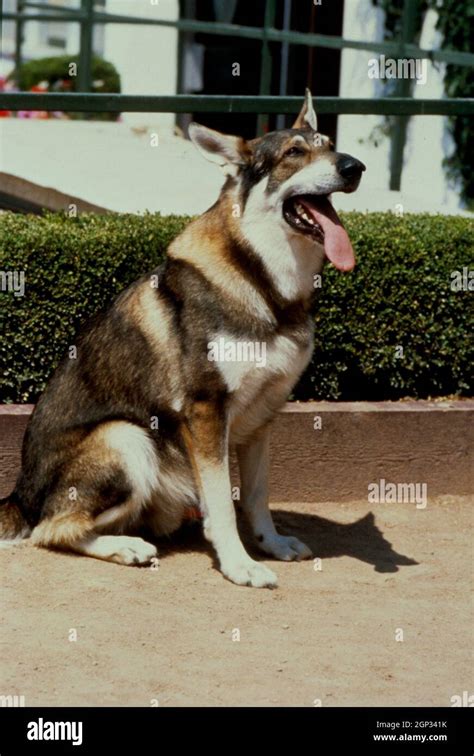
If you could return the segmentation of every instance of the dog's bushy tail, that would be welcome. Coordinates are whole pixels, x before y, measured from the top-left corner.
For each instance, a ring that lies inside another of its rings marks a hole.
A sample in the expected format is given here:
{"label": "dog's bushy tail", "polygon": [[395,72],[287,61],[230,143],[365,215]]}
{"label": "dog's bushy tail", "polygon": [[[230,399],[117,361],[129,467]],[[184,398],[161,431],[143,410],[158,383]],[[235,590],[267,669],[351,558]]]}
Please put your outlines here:
{"label": "dog's bushy tail", "polygon": [[28,537],[31,532],[27,522],[22,513],[14,495],[0,499],[0,542],[4,541],[3,545],[7,544],[4,542],[11,542],[18,541]]}

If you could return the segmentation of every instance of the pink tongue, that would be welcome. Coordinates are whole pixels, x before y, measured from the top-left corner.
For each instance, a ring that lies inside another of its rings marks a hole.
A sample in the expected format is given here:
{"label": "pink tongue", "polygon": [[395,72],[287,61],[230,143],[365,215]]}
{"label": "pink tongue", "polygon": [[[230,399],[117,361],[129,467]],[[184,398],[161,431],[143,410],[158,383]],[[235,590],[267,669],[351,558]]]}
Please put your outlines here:
{"label": "pink tongue", "polygon": [[313,218],[320,225],[324,232],[324,247],[326,255],[333,265],[338,269],[342,271],[347,271],[352,270],[355,265],[355,257],[353,249],[347,233],[331,203],[327,197],[318,197],[317,201],[317,207],[309,200],[302,196],[299,201]]}

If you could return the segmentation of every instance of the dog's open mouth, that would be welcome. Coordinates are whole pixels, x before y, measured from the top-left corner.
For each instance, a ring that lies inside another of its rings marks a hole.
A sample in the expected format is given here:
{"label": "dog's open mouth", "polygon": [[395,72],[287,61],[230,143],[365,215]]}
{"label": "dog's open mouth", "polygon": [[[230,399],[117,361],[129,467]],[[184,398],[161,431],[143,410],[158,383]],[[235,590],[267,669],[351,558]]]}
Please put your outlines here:
{"label": "dog's open mouth", "polygon": [[317,241],[324,244],[324,232],[320,224],[308,210],[308,204],[315,203],[316,200],[328,199],[326,197],[322,197],[315,195],[296,195],[285,200],[283,206],[283,214],[287,223],[299,232],[310,235]]}
{"label": "dog's open mouth", "polygon": [[347,233],[331,203],[327,195],[319,195],[306,194],[289,197],[283,203],[283,216],[286,222],[297,231],[310,236],[317,242],[323,244],[326,255],[336,268],[344,271],[351,270],[355,264],[355,255]]}

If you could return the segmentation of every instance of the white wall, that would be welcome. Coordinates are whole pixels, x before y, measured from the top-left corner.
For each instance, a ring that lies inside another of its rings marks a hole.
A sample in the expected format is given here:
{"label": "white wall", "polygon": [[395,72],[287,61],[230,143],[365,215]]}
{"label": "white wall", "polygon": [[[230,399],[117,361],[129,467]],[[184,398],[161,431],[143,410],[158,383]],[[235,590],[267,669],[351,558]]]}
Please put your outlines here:
{"label": "white wall", "polygon": [[[123,94],[150,95],[169,95],[176,94],[178,55],[178,34],[175,29],[168,27],[116,24],[107,24],[105,28],[104,45],[104,58],[115,65],[120,74]],[[106,13],[172,20],[176,20],[179,15],[179,0],[159,0],[156,4],[149,0],[107,0]],[[127,113],[122,116],[124,122],[136,125],[144,125],[156,127],[163,131],[172,132],[175,120],[174,114]]]}
{"label": "white wall", "polygon": [[[419,116],[410,118],[404,157],[401,192],[389,192],[389,138],[385,136],[376,148],[369,138],[374,128],[384,124],[384,118],[377,116],[344,115],[339,117],[338,136],[338,148],[353,154],[366,163],[368,169],[363,179],[371,197],[377,196],[378,190],[387,198],[387,191],[393,208],[401,202],[406,212],[416,212],[426,209],[455,212],[460,206],[459,193],[448,186],[442,165],[442,161],[451,146],[446,129],[446,118],[438,116]],[[345,49],[342,54],[341,66],[340,95],[344,97],[381,97],[384,93],[383,82],[368,77],[368,61],[379,55],[372,51],[360,51]],[[343,37],[356,40],[383,40],[383,12],[374,8],[370,0],[346,0],[344,10]],[[414,84],[414,98],[439,98],[443,96],[444,65],[438,70],[427,61],[427,84]],[[432,10],[426,16],[421,38],[421,46],[427,48],[439,48],[440,38],[435,29],[436,13]]]}
{"label": "white wall", "polygon": [[[79,50],[79,25],[75,23],[61,23],[32,21],[24,24],[24,39],[22,47],[22,57],[24,61],[65,54],[76,55]],[[14,68],[15,42],[15,34],[16,24],[12,22],[5,22],[2,31],[2,57],[0,63],[0,75],[7,76]],[[45,5],[54,11],[54,4],[75,9],[79,7],[79,0],[51,0]],[[47,38],[51,36],[57,36],[65,40],[65,47],[49,46]],[[16,0],[4,0],[5,11],[15,12],[17,8]],[[38,13],[40,9],[25,9],[25,15],[30,15]]]}
{"label": "white wall", "polygon": [[[405,152],[405,162],[402,180],[402,189],[415,186],[420,183],[420,175],[422,178],[421,188],[425,186],[435,200],[451,211],[455,211],[460,205],[458,187],[449,187],[441,164],[444,157],[453,151],[454,143],[447,129],[447,119],[439,116],[421,117],[410,119],[408,140]],[[436,99],[445,97],[443,82],[446,65],[442,64],[436,69],[432,63],[427,62],[427,80],[425,85],[416,85],[414,94],[415,98],[431,98]],[[439,49],[441,38],[435,27],[438,14],[434,11],[429,11],[426,15],[419,46],[428,49]]]}

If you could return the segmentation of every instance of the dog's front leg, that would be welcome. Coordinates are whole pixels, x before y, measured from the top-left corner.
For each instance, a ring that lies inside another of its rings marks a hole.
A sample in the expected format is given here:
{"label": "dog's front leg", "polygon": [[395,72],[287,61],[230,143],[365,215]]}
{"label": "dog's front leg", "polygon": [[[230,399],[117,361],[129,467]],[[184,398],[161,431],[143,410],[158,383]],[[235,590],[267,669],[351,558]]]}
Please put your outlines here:
{"label": "dog's front leg", "polygon": [[299,560],[311,557],[312,553],[309,548],[295,537],[280,535],[275,528],[268,505],[269,459],[269,430],[267,425],[256,439],[247,445],[242,445],[237,447],[241,481],[241,501],[242,507],[250,523],[254,535],[261,549],[277,558],[284,561]]}
{"label": "dog's front leg", "polygon": [[212,402],[195,402],[188,416],[188,423],[183,435],[192,461],[204,515],[204,532],[207,539],[211,541],[216,551],[222,572],[228,579],[237,584],[258,587],[271,587],[276,585],[277,581],[275,574],[264,565],[251,559],[245,550],[238,533],[234,507],[231,496],[228,456],[228,438],[227,421],[224,412]]}

